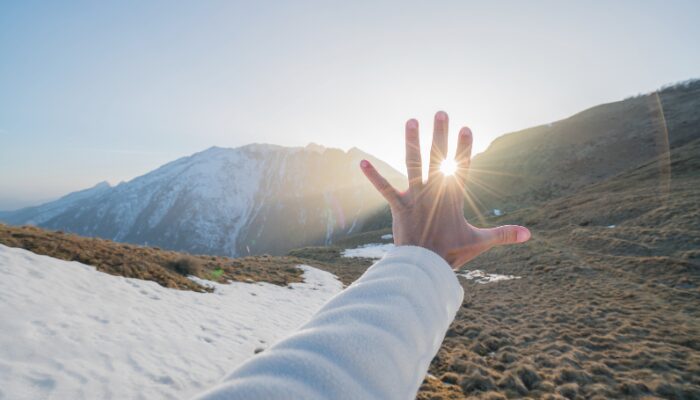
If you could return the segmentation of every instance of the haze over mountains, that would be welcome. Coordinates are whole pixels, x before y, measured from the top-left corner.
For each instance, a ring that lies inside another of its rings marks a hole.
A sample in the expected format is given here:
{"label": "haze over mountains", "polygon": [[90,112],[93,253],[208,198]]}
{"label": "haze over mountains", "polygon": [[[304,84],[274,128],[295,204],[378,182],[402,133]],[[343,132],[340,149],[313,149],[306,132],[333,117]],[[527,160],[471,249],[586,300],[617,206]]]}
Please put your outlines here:
{"label": "haze over mountains", "polygon": [[345,152],[312,144],[304,148],[290,148],[272,145],[253,144],[234,149],[213,148],[176,160],[131,181],[111,187],[106,183],[101,183],[92,188],[70,194],[56,201],[0,215],[0,219],[12,224],[30,224],[79,234],[202,254],[237,255],[266,253],[279,254],[300,246],[328,244],[335,239],[358,231],[368,216],[381,207],[382,199],[365,180],[357,166],[362,158],[370,159],[391,180],[400,186],[405,179],[402,175],[381,161],[355,148]]}

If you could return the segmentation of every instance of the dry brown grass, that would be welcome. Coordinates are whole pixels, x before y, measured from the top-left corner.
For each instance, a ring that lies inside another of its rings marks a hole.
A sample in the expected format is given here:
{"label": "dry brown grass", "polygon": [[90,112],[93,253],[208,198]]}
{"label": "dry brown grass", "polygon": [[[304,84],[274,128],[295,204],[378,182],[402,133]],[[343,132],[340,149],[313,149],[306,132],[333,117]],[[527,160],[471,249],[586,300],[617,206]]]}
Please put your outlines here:
{"label": "dry brown grass", "polygon": [[[651,163],[578,193],[495,219],[492,223],[524,223],[532,228],[533,240],[523,246],[494,249],[470,263],[467,268],[521,276],[521,279],[480,286],[464,280],[466,299],[429,371],[441,380],[440,385],[427,382],[418,398],[452,399],[454,390],[461,390],[461,398],[505,398],[596,399],[641,398],[690,399],[700,398],[700,230],[700,159],[700,145],[696,142],[673,154],[673,176],[669,192],[661,190],[655,164]],[[446,384],[452,391],[442,390]]]}
{"label": "dry brown grass", "polygon": [[133,278],[155,281],[165,287],[187,290],[204,291],[209,290],[186,278],[186,275],[195,275],[202,278],[225,282],[229,280],[255,282],[262,281],[280,285],[302,281],[302,272],[295,266],[305,262],[291,257],[254,256],[235,259],[217,256],[191,255],[149,247],[118,243],[98,238],[86,238],[57,231],[50,231],[30,226],[14,227],[0,224],[0,243],[12,247],[24,248],[35,253],[69,261],[75,261],[96,267],[101,272]]}
{"label": "dry brown grass", "polygon": [[200,261],[194,257],[188,256],[183,256],[171,261],[166,264],[169,269],[184,276],[191,276],[189,275],[199,276],[202,274],[202,270]]}
{"label": "dry brown grass", "polygon": [[[458,386],[465,397],[492,398],[495,391],[506,398],[546,398],[555,394],[568,398],[621,398],[645,395],[679,399],[700,397],[700,294],[697,288],[698,274],[688,277],[693,287],[680,289],[672,282],[665,282],[665,272],[656,277],[627,270],[617,256],[593,256],[583,253],[572,255],[566,244],[554,244],[550,238],[540,237],[520,249],[500,249],[469,267],[518,274],[522,279],[481,286],[464,280],[467,297],[448,333],[442,348],[431,366],[431,372],[445,383]],[[668,265],[641,257],[634,262],[646,263],[649,269],[664,270]],[[649,382],[665,382],[661,387]]]}
{"label": "dry brown grass", "polygon": [[374,263],[374,259],[362,258],[346,258],[341,256],[343,248],[336,246],[330,246],[326,247],[306,247],[301,249],[293,250],[288,255],[294,257],[301,259],[306,263],[332,273],[338,277],[343,284],[347,286],[353,282],[366,271],[366,269]]}

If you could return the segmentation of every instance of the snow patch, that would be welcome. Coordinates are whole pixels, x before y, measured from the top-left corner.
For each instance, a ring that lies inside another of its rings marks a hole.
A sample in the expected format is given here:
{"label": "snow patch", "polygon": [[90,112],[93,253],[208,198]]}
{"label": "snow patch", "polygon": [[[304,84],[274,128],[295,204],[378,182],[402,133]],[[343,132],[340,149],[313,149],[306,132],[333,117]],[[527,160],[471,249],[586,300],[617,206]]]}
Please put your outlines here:
{"label": "snow patch", "polygon": [[487,273],[483,271],[479,270],[462,270],[458,275],[474,281],[475,283],[484,284],[507,280],[519,279],[522,277],[511,275],[506,275]]}
{"label": "snow patch", "polygon": [[383,240],[388,240],[393,239],[393,235],[391,234],[384,234],[386,235],[382,235],[381,238]]}
{"label": "snow patch", "polygon": [[353,249],[347,249],[343,251],[342,256],[349,258],[359,257],[375,259],[380,259],[388,252],[395,247],[392,243],[385,244],[373,243],[365,244]]}
{"label": "snow patch", "polygon": [[16,400],[46,398],[93,399],[147,399],[188,398],[210,387],[239,364],[253,356],[256,349],[266,348],[303,324],[331,297],[342,290],[342,284],[332,274],[307,266],[299,266],[304,272],[304,282],[282,287],[266,283],[241,283],[222,284],[194,279],[215,289],[213,293],[200,293],[164,288],[154,282],[113,276],[98,272],[92,267],[75,262],[67,262],[0,245],[0,379],[1,397]]}
{"label": "snow patch", "polygon": [[[347,249],[343,251],[342,256],[350,258],[354,257],[358,257],[374,259],[380,259],[395,247],[395,245],[390,243],[387,244],[371,243],[369,244],[365,244],[353,249]],[[519,279],[522,277],[511,275],[506,275],[489,273],[479,270],[462,270],[458,275],[474,281],[476,283],[483,284],[514,279]]]}

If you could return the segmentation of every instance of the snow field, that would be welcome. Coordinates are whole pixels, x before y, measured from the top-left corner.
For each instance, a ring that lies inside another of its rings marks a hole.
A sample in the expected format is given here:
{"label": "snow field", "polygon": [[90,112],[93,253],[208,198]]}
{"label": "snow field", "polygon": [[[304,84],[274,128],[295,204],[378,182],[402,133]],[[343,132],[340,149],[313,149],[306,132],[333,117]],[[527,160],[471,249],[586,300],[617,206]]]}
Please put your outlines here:
{"label": "snow field", "polygon": [[264,349],[301,325],[332,296],[342,290],[342,285],[332,274],[303,265],[305,282],[282,287],[266,283],[205,283],[214,288],[214,293],[198,293],[164,288],[153,282],[108,275],[80,263],[63,261],[0,245],[0,399],[15,400],[48,398],[65,399],[143,399],[186,398],[208,388],[246,359],[253,356],[256,349]]}

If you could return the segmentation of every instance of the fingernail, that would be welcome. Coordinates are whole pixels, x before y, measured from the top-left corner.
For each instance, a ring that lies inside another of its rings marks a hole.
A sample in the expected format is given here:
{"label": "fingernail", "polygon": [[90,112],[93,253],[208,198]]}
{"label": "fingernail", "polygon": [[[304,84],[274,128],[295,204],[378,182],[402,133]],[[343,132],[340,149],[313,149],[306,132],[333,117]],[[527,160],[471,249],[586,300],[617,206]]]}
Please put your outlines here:
{"label": "fingernail", "polygon": [[438,113],[437,111],[435,118],[439,121],[445,121],[447,118],[447,114],[443,111],[439,111]]}
{"label": "fingernail", "polygon": [[414,129],[418,128],[418,124],[417,120],[413,119],[411,119],[407,121],[406,126],[409,129]]}
{"label": "fingernail", "polygon": [[363,160],[360,162],[360,166],[363,168],[365,168],[369,167],[369,162],[367,160]]}
{"label": "fingernail", "polygon": [[530,239],[531,235],[530,231],[526,228],[519,228],[516,235],[516,239],[518,243],[522,243],[525,242]]}

